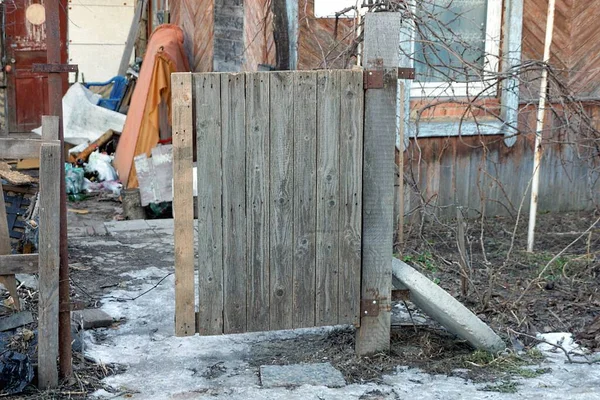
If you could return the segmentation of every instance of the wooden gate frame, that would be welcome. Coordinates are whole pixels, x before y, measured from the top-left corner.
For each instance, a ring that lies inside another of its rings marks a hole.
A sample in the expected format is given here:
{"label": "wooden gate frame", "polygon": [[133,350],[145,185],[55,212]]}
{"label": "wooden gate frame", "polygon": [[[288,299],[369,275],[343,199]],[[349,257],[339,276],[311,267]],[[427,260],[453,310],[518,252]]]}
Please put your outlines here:
{"label": "wooden gate frame", "polygon": [[58,371],[57,364],[58,352],[59,276],[60,215],[59,211],[61,168],[61,145],[58,139],[59,118],[52,116],[42,116],[42,140],[0,138],[0,159],[40,158],[39,213],[39,254],[14,255],[10,254],[10,245],[3,196],[0,201],[0,274],[8,284],[11,295],[18,304],[14,274],[39,274],[38,359],[38,386],[43,389],[58,386]]}
{"label": "wooden gate frame", "polygon": [[[362,247],[362,261],[360,325],[357,334],[356,350],[358,354],[368,354],[388,350],[390,345],[392,273],[394,178],[394,163],[397,121],[396,117],[398,88],[403,86],[398,82],[399,48],[401,17],[399,13],[379,13],[366,15],[364,58],[365,94],[363,150]],[[174,199],[173,203],[174,225],[176,307],[175,312],[175,331],[177,336],[190,336],[196,333],[194,270],[193,167],[193,141],[194,117],[192,89],[192,75],[188,73],[172,74],[173,152]]]}

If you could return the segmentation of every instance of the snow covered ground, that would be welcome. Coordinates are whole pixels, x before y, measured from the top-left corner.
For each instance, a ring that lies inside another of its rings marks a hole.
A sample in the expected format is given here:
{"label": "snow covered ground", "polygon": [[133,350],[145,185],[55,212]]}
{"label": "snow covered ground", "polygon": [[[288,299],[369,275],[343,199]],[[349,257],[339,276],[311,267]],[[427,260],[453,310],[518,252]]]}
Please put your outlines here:
{"label": "snow covered ground", "polygon": [[[251,345],[271,340],[291,338],[303,335],[325,334],[334,328],[326,328],[208,337],[195,336],[182,338],[174,336],[174,278],[171,274],[156,288],[134,301],[119,301],[115,299],[132,298],[151,288],[157,282],[169,274],[169,270],[151,267],[127,273],[126,279],[134,283],[125,289],[117,289],[106,295],[101,308],[116,319],[125,318],[118,328],[104,329],[100,334],[89,331],[85,333],[85,353],[97,360],[106,363],[119,363],[128,367],[125,373],[106,378],[105,383],[115,389],[115,394],[100,390],[94,395],[100,398],[159,399],[315,399],[400,399],[413,398],[425,400],[430,399],[560,399],[595,400],[600,398],[600,365],[566,364],[563,352],[543,343],[540,348],[547,357],[543,367],[552,368],[550,372],[535,378],[520,379],[517,394],[481,391],[483,387],[490,384],[474,383],[462,378],[427,374],[416,369],[399,366],[395,373],[385,376],[382,384],[349,385],[337,389],[309,385],[293,388],[261,388],[258,368],[249,366]],[[559,341],[574,352],[579,352],[568,334],[553,334],[546,337],[548,341]],[[217,363],[223,373],[217,377],[207,377],[202,373]]]}

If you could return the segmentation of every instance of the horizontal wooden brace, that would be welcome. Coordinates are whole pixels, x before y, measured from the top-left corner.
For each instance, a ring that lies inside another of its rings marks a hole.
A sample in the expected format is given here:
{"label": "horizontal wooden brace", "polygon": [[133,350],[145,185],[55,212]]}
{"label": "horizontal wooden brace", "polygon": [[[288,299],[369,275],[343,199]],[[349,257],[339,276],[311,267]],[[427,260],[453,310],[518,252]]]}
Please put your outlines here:
{"label": "horizontal wooden brace", "polygon": [[61,73],[74,72],[78,72],[78,65],[72,64],[49,64],[34,63],[32,66],[32,72],[51,73]]}
{"label": "horizontal wooden brace", "polygon": [[14,254],[12,255],[0,255],[0,275],[30,274],[34,274],[38,273],[39,254]]}

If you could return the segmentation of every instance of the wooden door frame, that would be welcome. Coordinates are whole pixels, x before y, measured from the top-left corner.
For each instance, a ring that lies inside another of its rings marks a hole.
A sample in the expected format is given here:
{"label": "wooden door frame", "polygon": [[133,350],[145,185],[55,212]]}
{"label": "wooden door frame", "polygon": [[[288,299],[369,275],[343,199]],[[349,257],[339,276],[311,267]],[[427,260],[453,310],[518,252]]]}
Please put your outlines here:
{"label": "wooden door frame", "polygon": [[[5,125],[4,132],[0,133],[4,135],[8,135],[12,133],[18,133],[19,129],[14,129],[16,125],[16,96],[14,84],[14,79],[11,79],[11,74],[3,73],[5,85],[3,89],[5,98]],[[59,13],[59,22],[61,29],[60,33],[61,53],[61,63],[64,64],[68,63],[68,44],[67,40],[68,34],[68,0],[59,0],[62,12]],[[2,14],[2,54],[5,59],[3,65],[9,64],[5,61],[14,56],[6,46],[6,17],[4,11]],[[62,74],[63,86],[63,96],[68,89],[68,73]],[[47,74],[37,74],[36,72],[35,76],[41,76],[47,78]],[[42,101],[48,101],[48,99],[42,99]],[[12,74],[16,73],[13,70]]]}

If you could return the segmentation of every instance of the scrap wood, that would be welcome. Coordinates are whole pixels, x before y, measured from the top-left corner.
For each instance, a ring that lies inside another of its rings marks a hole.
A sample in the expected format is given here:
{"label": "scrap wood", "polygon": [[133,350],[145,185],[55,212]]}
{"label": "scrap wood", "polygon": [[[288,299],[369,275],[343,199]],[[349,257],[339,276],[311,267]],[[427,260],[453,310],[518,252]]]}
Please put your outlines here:
{"label": "scrap wood", "polygon": [[5,331],[29,324],[33,322],[33,317],[31,311],[21,311],[23,312],[14,313],[6,317],[0,319],[0,331],[4,332]]}
{"label": "scrap wood", "polygon": [[30,159],[23,159],[18,161],[16,166],[17,170],[39,169],[40,165],[39,158],[34,158]]}
{"label": "scrap wood", "polygon": [[30,177],[30,176],[17,171],[13,171],[10,165],[4,162],[0,162],[0,177],[7,181],[11,184],[16,185],[27,185],[38,182],[35,178]]}
{"label": "scrap wood", "polygon": [[68,209],[69,212],[73,212],[73,213],[82,215],[89,214],[89,210],[83,209]]}
{"label": "scrap wood", "polygon": [[91,153],[92,153],[97,149],[109,142],[113,137],[117,133],[113,129],[109,129],[99,138],[93,142],[85,149],[76,156],[76,160],[77,164],[82,164],[87,161]]}

